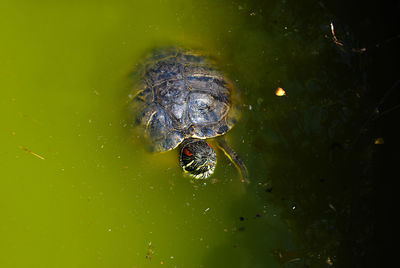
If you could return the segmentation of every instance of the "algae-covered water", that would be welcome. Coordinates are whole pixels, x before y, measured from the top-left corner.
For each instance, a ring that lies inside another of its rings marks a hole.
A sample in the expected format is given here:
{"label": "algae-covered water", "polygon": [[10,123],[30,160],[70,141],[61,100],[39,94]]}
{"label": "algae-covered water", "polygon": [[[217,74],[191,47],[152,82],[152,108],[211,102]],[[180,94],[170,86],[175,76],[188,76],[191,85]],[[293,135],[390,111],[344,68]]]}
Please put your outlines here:
{"label": "algae-covered water", "polygon": [[[358,109],[364,93],[359,73],[353,66],[348,50],[357,46],[345,26],[338,24],[336,34],[344,48],[334,42],[330,23],[335,19],[322,2],[306,1],[296,4],[289,1],[188,1],[181,0],[137,1],[6,1],[0,3],[0,87],[1,95],[0,210],[0,267],[274,267],[327,267],[335,264],[348,231],[352,198],[360,188],[368,192],[368,183],[351,181],[355,174],[368,178],[368,174],[361,175],[360,161],[369,162],[368,148],[376,145],[370,139],[365,150],[357,150],[360,131],[367,113]],[[132,130],[132,116],[127,113],[126,105],[132,88],[131,73],[146,53],[155,47],[171,45],[201,49],[218,59],[220,67],[236,84],[241,95],[243,112],[239,122],[226,137],[247,165],[252,184],[243,186],[233,165],[219,151],[216,174],[208,181],[192,182],[182,174],[175,151],[155,155],[149,152],[141,136]],[[285,96],[275,96],[278,86],[287,91]]]}

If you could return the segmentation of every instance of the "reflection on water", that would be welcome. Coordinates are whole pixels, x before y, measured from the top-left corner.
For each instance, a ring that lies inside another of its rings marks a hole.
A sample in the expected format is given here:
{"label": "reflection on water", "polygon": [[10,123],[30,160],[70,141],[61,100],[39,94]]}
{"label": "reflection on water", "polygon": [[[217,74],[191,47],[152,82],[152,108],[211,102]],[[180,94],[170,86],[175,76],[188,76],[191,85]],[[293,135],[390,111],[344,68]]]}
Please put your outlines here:
{"label": "reflection on water", "polygon": [[[360,130],[366,116],[359,106],[364,94],[359,71],[353,68],[355,59],[332,39],[330,24],[332,17],[324,5],[308,1],[296,4],[278,0],[260,4],[255,1],[240,2],[222,1],[175,1],[133,1],[57,3],[6,2],[2,4],[0,23],[3,38],[0,47],[0,85],[2,89],[3,141],[1,157],[2,183],[0,198],[2,213],[0,232],[2,238],[0,267],[151,267],[161,265],[172,267],[278,267],[330,266],[336,262],[340,243],[346,234],[352,196],[356,188],[368,193],[370,189],[368,182],[352,181],[353,176],[369,176],[361,171],[374,144],[360,150]],[[228,133],[227,138],[247,164],[252,183],[244,190],[238,179],[237,171],[221,152],[217,152],[219,163],[213,178],[206,182],[191,182],[181,173],[176,151],[153,155],[147,151],[140,133],[131,129],[131,115],[125,113],[130,87],[129,74],[147,51],[161,45],[175,45],[200,48],[207,51],[219,60],[221,67],[238,85],[243,103],[241,121]],[[350,35],[344,35],[343,27],[337,27],[336,36],[348,47],[354,46]],[[279,87],[285,90],[285,95],[274,94]]]}

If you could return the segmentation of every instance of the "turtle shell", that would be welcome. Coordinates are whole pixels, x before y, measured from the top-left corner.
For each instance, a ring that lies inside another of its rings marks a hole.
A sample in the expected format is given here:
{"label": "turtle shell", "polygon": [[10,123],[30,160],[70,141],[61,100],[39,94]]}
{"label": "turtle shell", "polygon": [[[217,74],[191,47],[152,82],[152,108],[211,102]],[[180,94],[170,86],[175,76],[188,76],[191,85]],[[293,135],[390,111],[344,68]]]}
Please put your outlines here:
{"label": "turtle shell", "polygon": [[167,48],[154,51],[144,62],[137,72],[138,80],[136,87],[137,91],[133,98],[133,102],[136,109],[137,121],[145,130],[146,135],[150,138],[154,150],[159,152],[174,149],[185,139],[190,137],[204,139],[223,135],[232,128],[236,121],[237,114],[236,107],[232,103],[232,84],[215,66],[210,59],[197,52],[175,48]]}

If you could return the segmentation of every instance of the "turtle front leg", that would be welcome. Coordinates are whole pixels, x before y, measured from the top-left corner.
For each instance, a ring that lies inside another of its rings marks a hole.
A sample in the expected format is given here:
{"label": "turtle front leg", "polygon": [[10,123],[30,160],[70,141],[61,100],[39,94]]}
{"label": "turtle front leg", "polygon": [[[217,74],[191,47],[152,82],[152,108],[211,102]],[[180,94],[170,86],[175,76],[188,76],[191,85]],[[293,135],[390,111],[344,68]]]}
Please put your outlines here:
{"label": "turtle front leg", "polygon": [[248,178],[248,171],[244,163],[240,157],[238,155],[227,143],[225,139],[225,137],[220,137],[216,139],[218,144],[218,146],[235,166],[238,170],[241,176],[241,182],[244,183],[250,183],[250,181]]}

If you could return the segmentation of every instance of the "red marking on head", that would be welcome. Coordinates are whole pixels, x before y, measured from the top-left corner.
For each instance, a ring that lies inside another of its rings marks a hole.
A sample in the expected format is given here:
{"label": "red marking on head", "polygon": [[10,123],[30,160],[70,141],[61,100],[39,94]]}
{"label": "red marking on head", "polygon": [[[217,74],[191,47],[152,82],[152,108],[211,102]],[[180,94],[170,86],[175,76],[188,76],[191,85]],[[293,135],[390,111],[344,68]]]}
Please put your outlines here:
{"label": "red marking on head", "polygon": [[185,148],[184,147],[183,153],[188,156],[192,156],[193,155],[190,151]]}
{"label": "red marking on head", "polygon": [[209,147],[212,148],[210,144],[206,142]]}

